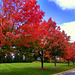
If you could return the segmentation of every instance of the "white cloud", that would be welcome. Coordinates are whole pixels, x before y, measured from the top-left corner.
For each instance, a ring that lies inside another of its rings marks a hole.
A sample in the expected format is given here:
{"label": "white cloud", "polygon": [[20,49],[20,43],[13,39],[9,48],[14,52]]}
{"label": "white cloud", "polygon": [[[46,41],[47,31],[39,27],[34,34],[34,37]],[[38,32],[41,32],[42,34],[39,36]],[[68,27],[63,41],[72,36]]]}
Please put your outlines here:
{"label": "white cloud", "polygon": [[48,0],[54,2],[62,8],[63,10],[68,9],[75,9],[75,0]]}
{"label": "white cloud", "polygon": [[71,41],[75,41],[75,21],[71,22],[64,23],[58,26],[60,26],[62,28],[60,29],[65,31],[65,34],[66,32],[68,36],[71,36]]}

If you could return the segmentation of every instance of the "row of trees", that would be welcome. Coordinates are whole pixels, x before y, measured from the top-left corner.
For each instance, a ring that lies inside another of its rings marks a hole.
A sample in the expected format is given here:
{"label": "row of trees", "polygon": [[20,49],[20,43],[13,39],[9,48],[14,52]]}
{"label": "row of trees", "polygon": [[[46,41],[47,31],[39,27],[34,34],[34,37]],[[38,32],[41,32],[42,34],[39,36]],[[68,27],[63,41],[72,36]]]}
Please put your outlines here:
{"label": "row of trees", "polygon": [[[2,52],[5,52],[5,54],[11,53],[11,52],[15,54],[16,54],[17,51],[26,57],[26,58],[32,56],[32,53],[35,53],[36,56],[38,56],[40,52],[41,63],[42,65],[41,67],[43,68],[43,59],[44,57],[48,57],[49,59],[51,58],[55,60],[55,67],[56,65],[56,57],[60,57],[65,59],[69,61],[71,58],[74,62],[75,58],[75,43],[71,43],[69,42],[70,40],[70,36],[67,36],[67,34],[65,34],[65,31],[61,31],[60,29],[61,28],[56,25],[56,24],[51,18],[47,21],[42,21],[44,14],[44,13],[41,9],[40,11],[40,7],[41,6],[37,5],[37,1],[35,0],[2,0],[2,2],[3,2],[1,7],[2,7],[1,11],[0,12],[0,44],[1,50],[0,57],[2,57]],[[14,46],[15,46],[15,49],[11,48]]]}

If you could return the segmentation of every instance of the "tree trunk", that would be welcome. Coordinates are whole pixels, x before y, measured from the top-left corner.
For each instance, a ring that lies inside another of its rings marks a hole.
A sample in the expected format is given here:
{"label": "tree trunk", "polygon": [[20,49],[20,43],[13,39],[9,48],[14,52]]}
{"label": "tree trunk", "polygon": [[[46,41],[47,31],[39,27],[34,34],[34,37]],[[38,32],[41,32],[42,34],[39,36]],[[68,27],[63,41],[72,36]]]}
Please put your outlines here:
{"label": "tree trunk", "polygon": [[73,66],[74,64],[74,59],[73,61]]}
{"label": "tree trunk", "polygon": [[41,52],[41,68],[43,68],[43,49]]}
{"label": "tree trunk", "polygon": [[70,60],[68,60],[68,67],[70,63]]}
{"label": "tree trunk", "polygon": [[56,57],[54,57],[55,66],[56,68]]}

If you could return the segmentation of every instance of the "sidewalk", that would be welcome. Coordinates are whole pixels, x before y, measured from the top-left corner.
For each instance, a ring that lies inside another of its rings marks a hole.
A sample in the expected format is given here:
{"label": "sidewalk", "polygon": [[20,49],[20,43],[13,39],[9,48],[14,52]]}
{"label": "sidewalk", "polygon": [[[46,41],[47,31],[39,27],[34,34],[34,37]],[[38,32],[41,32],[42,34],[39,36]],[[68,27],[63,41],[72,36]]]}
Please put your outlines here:
{"label": "sidewalk", "polygon": [[[64,75],[65,74],[65,75],[69,75],[69,74],[66,73],[72,72],[75,73],[75,69],[71,69],[72,70],[64,71],[64,72],[61,72],[53,75]],[[71,73],[70,75],[72,75]],[[73,75],[74,75],[74,74]]]}

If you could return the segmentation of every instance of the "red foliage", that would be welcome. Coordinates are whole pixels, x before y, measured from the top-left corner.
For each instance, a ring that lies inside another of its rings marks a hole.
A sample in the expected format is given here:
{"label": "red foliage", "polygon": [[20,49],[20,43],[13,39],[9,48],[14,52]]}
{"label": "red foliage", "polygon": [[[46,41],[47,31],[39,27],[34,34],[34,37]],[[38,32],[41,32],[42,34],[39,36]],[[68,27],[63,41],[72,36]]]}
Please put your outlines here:
{"label": "red foliage", "polygon": [[65,32],[61,32],[60,29],[60,27],[57,27],[56,23],[53,21],[52,21],[51,17],[48,21],[49,22],[43,21],[41,24],[41,32],[43,36],[42,41],[40,38],[40,43],[39,44],[43,49],[47,49],[45,50],[49,52],[49,55],[47,52],[43,55],[49,57],[57,56],[61,57],[65,57],[66,53],[67,55],[68,49],[68,42],[70,38],[70,37],[65,34]]}
{"label": "red foliage", "polygon": [[[42,36],[43,34],[41,33],[42,35],[40,36],[40,31],[41,31],[40,26],[40,22],[42,22],[42,19],[44,15],[44,13],[41,9],[40,11],[40,7],[41,6],[37,5],[37,1],[35,0],[2,0],[3,4],[2,9],[2,14],[0,14],[0,24],[1,28],[0,26],[1,30],[0,28],[1,34],[0,32],[1,36],[0,34],[1,39],[0,41],[4,41],[0,43],[2,44],[1,45],[2,47],[4,42],[4,44],[7,43],[10,45],[14,44],[19,46],[23,46],[21,45],[28,47],[30,47],[30,45],[28,45],[28,42],[33,41],[33,43],[36,38],[37,40],[39,36],[41,37],[44,37]],[[17,42],[14,41],[16,40]]]}
{"label": "red foliage", "polygon": [[68,55],[66,55],[66,59],[70,59],[74,60],[75,58],[75,41],[74,43],[70,43],[68,51]]}

